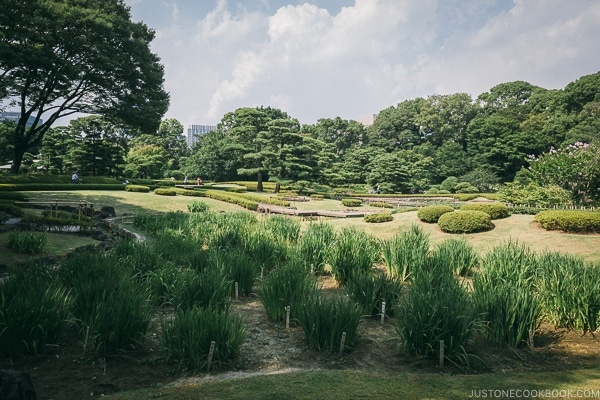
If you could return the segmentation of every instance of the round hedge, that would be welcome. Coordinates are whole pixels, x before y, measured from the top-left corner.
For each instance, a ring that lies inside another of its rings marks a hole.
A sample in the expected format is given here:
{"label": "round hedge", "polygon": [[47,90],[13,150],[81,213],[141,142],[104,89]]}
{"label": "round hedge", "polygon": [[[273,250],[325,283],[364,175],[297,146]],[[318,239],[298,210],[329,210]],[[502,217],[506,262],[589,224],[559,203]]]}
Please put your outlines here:
{"label": "round hedge", "polygon": [[491,203],[471,203],[463,204],[460,208],[460,210],[467,211],[480,211],[484,212],[488,214],[492,220],[497,219],[505,218],[509,216],[509,211],[508,206],[502,203],[498,202],[493,202]]}
{"label": "round hedge", "polygon": [[417,213],[417,216],[421,221],[429,223],[436,223],[441,215],[449,212],[453,212],[455,210],[451,206],[445,205],[431,205],[420,208]]}
{"label": "round hedge", "polygon": [[365,222],[372,223],[377,223],[388,222],[393,220],[393,217],[391,213],[379,213],[375,214],[369,214],[364,217]]}
{"label": "round hedge", "polygon": [[177,195],[177,191],[176,189],[168,188],[158,188],[154,190],[154,194],[158,195],[167,196],[175,196]]}
{"label": "round hedge", "polygon": [[132,192],[150,193],[150,188],[147,186],[137,185],[129,184],[125,186],[125,191]]}
{"label": "round hedge", "polygon": [[359,199],[355,199],[347,198],[341,200],[342,204],[347,207],[357,207],[362,205],[362,201]]}
{"label": "round hedge", "polygon": [[460,210],[441,215],[438,220],[439,227],[446,233],[471,233],[483,231],[490,229],[492,226],[490,215],[482,211],[470,210]]}
{"label": "round hedge", "polygon": [[590,233],[600,233],[600,212],[583,211],[577,210],[548,210],[539,212],[536,216],[534,220],[540,224],[545,230],[559,230],[567,232]]}

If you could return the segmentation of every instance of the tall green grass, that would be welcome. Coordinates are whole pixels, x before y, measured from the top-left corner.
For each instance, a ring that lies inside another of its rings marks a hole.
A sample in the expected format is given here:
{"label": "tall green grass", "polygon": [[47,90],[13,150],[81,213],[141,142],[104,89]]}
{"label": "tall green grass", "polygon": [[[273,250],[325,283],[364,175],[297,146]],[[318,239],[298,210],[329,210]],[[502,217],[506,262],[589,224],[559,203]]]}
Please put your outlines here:
{"label": "tall green grass", "polygon": [[46,265],[40,264],[30,264],[22,266],[2,284],[0,284],[0,354],[11,356],[38,354],[48,346],[57,345],[69,322],[70,317],[71,297],[66,289],[58,285]]}
{"label": "tall green grass", "polygon": [[217,365],[232,360],[237,356],[247,334],[246,330],[241,319],[232,316],[225,312],[207,308],[192,307],[179,309],[172,319],[163,319],[161,324],[162,328],[162,341],[167,360],[178,362],[180,366],[198,370],[207,367],[209,353],[212,340],[215,344],[212,362]]}
{"label": "tall green grass", "polygon": [[470,353],[466,347],[469,340],[475,331],[480,328],[481,322],[474,309],[473,304],[464,286],[458,282],[446,265],[436,265],[437,260],[432,259],[422,268],[415,270],[407,294],[401,297],[396,310],[397,328],[403,348],[410,353],[423,357],[437,359],[439,355],[440,341],[444,341],[444,358],[461,368],[468,370],[479,361],[477,357]]}
{"label": "tall green grass", "polygon": [[260,266],[244,252],[243,248],[233,248],[226,251],[217,251],[215,256],[218,267],[232,284],[230,293],[234,295],[234,286],[236,282],[238,286],[238,294],[242,296],[249,296],[252,292],[260,271]]}
{"label": "tall green grass", "polygon": [[477,309],[487,323],[487,327],[483,332],[488,339],[497,344],[506,345],[515,348],[529,344],[529,334],[536,331],[541,321],[541,307],[540,300],[534,289],[534,274],[537,262],[535,254],[531,253],[527,247],[511,241],[495,248],[483,258],[481,271],[473,276],[473,298]]}
{"label": "tall green grass", "polygon": [[345,288],[350,297],[361,307],[361,311],[363,315],[378,316],[382,315],[382,302],[385,302],[385,315],[390,317],[394,315],[395,306],[399,300],[402,290],[402,284],[398,279],[390,277],[376,270],[370,271],[359,271],[353,274],[348,281]]}
{"label": "tall green grass", "polygon": [[536,279],[537,289],[540,294],[544,316],[556,327],[560,327],[584,333],[597,331],[600,326],[600,264],[585,264],[582,259],[573,256],[552,252],[540,254]]}
{"label": "tall green grass", "polygon": [[303,266],[297,259],[272,271],[263,281],[260,286],[259,293],[261,301],[270,319],[274,321],[280,321],[284,319],[286,315],[286,307],[289,306],[291,316],[293,319],[307,298],[311,298],[317,294],[318,290],[318,285],[316,280]]}
{"label": "tall green grass", "polygon": [[335,231],[332,225],[321,222],[310,223],[300,237],[294,250],[304,261],[303,262],[306,269],[311,270],[316,274],[324,274],[329,248],[335,239]]}
{"label": "tall green grass", "polygon": [[[335,296],[327,296],[315,295],[307,299],[297,314],[297,319],[302,327],[308,344],[314,349],[330,353],[338,352],[341,346],[343,352],[350,351],[354,346],[357,336],[357,332],[360,321],[361,311],[359,307],[347,297]],[[342,347],[342,338],[345,331],[346,336]]]}
{"label": "tall green grass", "polygon": [[331,246],[328,258],[332,269],[332,273],[339,285],[343,286],[350,278],[352,274],[358,271],[368,271],[372,268],[374,263],[379,259],[379,243],[375,238],[360,230],[354,227],[349,228],[344,228],[341,232],[337,234],[334,242]]}
{"label": "tall green grass", "polygon": [[38,233],[34,232],[25,232],[13,231],[9,233],[7,244],[9,248],[19,253],[34,254],[38,254],[43,252],[46,246],[48,239],[47,234],[43,232]]}
{"label": "tall green grass", "polygon": [[188,309],[194,307],[205,308],[220,311],[228,311],[231,303],[231,282],[222,271],[216,268],[212,268],[201,272],[191,269],[180,269],[175,272],[175,277],[170,288],[167,289],[167,293],[171,292],[170,301],[177,309]]}
{"label": "tall green grass", "polygon": [[438,263],[446,263],[456,276],[462,276],[460,277],[470,276],[473,268],[477,266],[479,261],[479,256],[472,246],[463,238],[459,239],[452,238],[446,239],[434,247],[430,257],[439,259]]}
{"label": "tall green grass", "polygon": [[414,272],[422,267],[427,261],[429,250],[429,235],[424,232],[418,225],[412,225],[410,230],[397,234],[391,239],[383,241],[381,247],[384,262],[390,276],[397,278],[402,282],[407,281]]}

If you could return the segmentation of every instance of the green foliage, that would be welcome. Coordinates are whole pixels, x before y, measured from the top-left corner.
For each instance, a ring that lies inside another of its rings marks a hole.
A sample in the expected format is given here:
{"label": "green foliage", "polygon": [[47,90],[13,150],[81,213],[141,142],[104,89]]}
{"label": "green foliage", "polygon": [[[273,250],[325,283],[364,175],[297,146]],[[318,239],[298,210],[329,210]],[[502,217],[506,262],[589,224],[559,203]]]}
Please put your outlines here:
{"label": "green foliage", "polygon": [[487,327],[483,332],[488,339],[497,344],[506,345],[515,348],[527,345],[529,341],[529,333],[536,331],[541,320],[542,311],[539,297],[534,291],[533,277],[537,262],[534,254],[530,252],[528,248],[515,242],[509,242],[495,248],[483,258],[481,265],[481,270],[473,276],[473,298],[478,313],[482,314],[484,319],[487,323]]}
{"label": "green foliage", "polygon": [[475,357],[469,354],[465,348],[473,333],[480,325],[467,291],[452,275],[451,271],[445,266],[430,262],[428,266],[415,271],[408,293],[401,297],[396,309],[397,327],[402,345],[406,351],[419,356],[430,358],[437,358],[439,349],[440,340],[444,340],[444,354],[445,358],[460,367],[466,369],[470,369]]}
{"label": "green foliage", "polygon": [[440,226],[441,230],[447,233],[472,233],[484,231],[492,228],[491,218],[487,213],[480,211],[455,211],[455,212],[443,214],[438,220],[438,225]]}
{"label": "green foliage", "polygon": [[173,319],[163,319],[161,323],[162,329],[162,341],[166,354],[167,360],[179,362],[180,367],[186,367],[197,370],[207,367],[209,353],[212,340],[215,344],[212,363],[219,364],[233,359],[237,356],[247,334],[246,330],[241,319],[230,315],[226,312],[196,307],[191,307],[177,310]]}
{"label": "green foliage", "polygon": [[340,351],[342,336],[346,332],[343,350],[345,352],[351,350],[354,346],[357,336],[357,332],[360,321],[361,312],[359,308],[356,304],[345,297],[331,296],[325,297],[316,295],[306,299],[304,303],[298,311],[297,316],[299,323],[302,327],[308,344],[313,348],[330,354]]}
{"label": "green foliage", "polygon": [[473,268],[477,266],[479,261],[479,257],[477,253],[469,243],[463,238],[459,239],[453,238],[449,238],[436,245],[433,250],[430,256],[432,259],[436,260],[437,265],[445,265],[457,276],[470,276]]}
{"label": "green foliage", "polygon": [[123,191],[125,185],[121,184],[108,184],[86,183],[79,184],[65,183],[33,183],[29,184],[6,184],[0,185],[0,191],[4,190],[19,191],[63,191],[86,190],[106,190]]}
{"label": "green foliage", "polygon": [[388,222],[393,220],[393,217],[391,213],[378,213],[374,214],[366,214],[364,218],[365,222],[372,223],[379,223]]}
{"label": "green foliage", "polygon": [[426,262],[429,250],[429,236],[418,225],[412,225],[410,230],[397,234],[391,239],[382,241],[381,247],[382,249],[383,260],[390,276],[404,282],[417,270],[423,267]]}
{"label": "green foliage", "polygon": [[5,187],[14,188],[15,185],[0,184],[0,201],[24,201],[28,200],[26,195],[22,193],[9,191],[5,190]]}
{"label": "green foliage", "polygon": [[509,216],[509,209],[505,204],[498,202],[493,203],[473,203],[463,204],[460,208],[460,210],[465,211],[480,211],[484,212],[489,215],[492,220],[498,219],[505,218]]}
{"label": "green foliage", "polygon": [[231,303],[231,282],[226,276],[225,272],[215,268],[209,268],[203,271],[199,271],[191,269],[176,269],[172,278],[168,272],[169,266],[158,271],[157,277],[163,277],[168,278],[162,282],[166,285],[166,298],[178,309],[189,309],[193,307],[222,311],[228,311]]}
{"label": "green foliage", "polygon": [[379,246],[377,240],[363,231],[353,227],[349,228],[345,228],[336,235],[336,239],[330,248],[329,261],[332,269],[332,273],[339,285],[344,286],[352,274],[358,271],[369,271],[379,256]]}
{"label": "green foliage", "polygon": [[500,200],[505,203],[510,203],[516,205],[524,205],[540,207],[544,207],[563,206],[570,203],[570,195],[566,190],[554,185],[546,185],[542,186],[530,181],[525,185],[514,182],[507,182],[499,189]]}
{"label": "green foliage", "polygon": [[539,258],[538,267],[536,274],[536,289],[540,296],[544,314],[555,327],[578,331],[584,334],[588,332],[592,333],[600,329],[600,264],[587,265],[579,258],[558,253],[552,252],[542,254]]}
{"label": "green foliage", "polygon": [[16,356],[41,354],[47,346],[57,345],[68,324],[71,302],[71,298],[67,290],[56,283],[49,269],[46,265],[31,264],[22,266],[6,279],[0,286],[0,354],[12,357]]}
{"label": "green foliage", "polygon": [[453,212],[454,208],[450,206],[444,205],[431,205],[429,206],[422,207],[418,209],[417,216],[421,221],[429,223],[437,223],[440,216],[448,212]]}
{"label": "green foliage", "polygon": [[221,251],[216,253],[218,266],[223,270],[228,281],[232,282],[230,293],[234,293],[234,284],[238,283],[238,294],[242,296],[250,296],[256,280],[260,272],[260,266],[244,252],[242,247],[233,246],[227,251]]}
{"label": "green foliage", "polygon": [[157,188],[152,192],[157,195],[168,196],[175,196],[182,193],[179,193],[179,190],[172,188]]}
{"label": "green foliage", "polygon": [[343,205],[347,207],[359,207],[362,205],[362,201],[359,199],[346,198],[341,200],[342,204]]}
{"label": "green foliage", "polygon": [[187,206],[189,212],[194,213],[201,213],[209,211],[209,207],[205,202],[201,202],[195,201],[193,202]]}
{"label": "green foliage", "polygon": [[323,200],[324,196],[325,195],[319,194],[311,194],[310,197],[312,200]]}
{"label": "green foliage", "polygon": [[13,231],[9,233],[8,243],[8,247],[13,250],[19,253],[38,254],[43,252],[47,243],[48,238],[46,233],[25,232]]}
{"label": "green foliage", "polygon": [[23,208],[13,204],[14,203],[10,200],[2,200],[0,195],[0,212],[2,212],[11,216],[14,216],[19,217],[23,216]]}
{"label": "green foliage", "polygon": [[311,270],[316,274],[323,274],[328,252],[330,247],[336,238],[335,231],[332,225],[322,222],[310,223],[302,233],[299,238],[295,250],[299,257],[303,262],[306,269]]}
{"label": "green foliage", "polygon": [[387,208],[391,208],[395,207],[391,204],[386,202],[380,202],[374,201],[376,202],[370,202],[369,201],[368,206],[373,207]]}
{"label": "green foliage", "polygon": [[394,309],[400,297],[402,290],[402,283],[396,279],[388,276],[375,270],[369,271],[359,271],[353,274],[348,281],[345,288],[350,297],[361,307],[362,315],[381,316],[382,312],[382,302],[386,303],[385,312],[385,316],[394,316]]}
{"label": "green foliage", "polygon": [[302,266],[300,258],[277,268],[266,277],[260,286],[260,298],[263,305],[269,318],[274,321],[282,321],[286,315],[286,307],[290,306],[290,315],[294,318],[299,312],[307,298],[311,298],[317,295],[318,291],[317,280]]}
{"label": "green foliage", "polygon": [[134,185],[130,184],[125,186],[125,191],[131,192],[148,193],[150,192],[150,188],[147,186],[138,185]]}
{"label": "green foliage", "polygon": [[559,230],[567,232],[590,233],[600,233],[600,212],[594,212],[574,210],[548,210],[539,212],[536,216],[534,220],[540,224],[545,230]]}

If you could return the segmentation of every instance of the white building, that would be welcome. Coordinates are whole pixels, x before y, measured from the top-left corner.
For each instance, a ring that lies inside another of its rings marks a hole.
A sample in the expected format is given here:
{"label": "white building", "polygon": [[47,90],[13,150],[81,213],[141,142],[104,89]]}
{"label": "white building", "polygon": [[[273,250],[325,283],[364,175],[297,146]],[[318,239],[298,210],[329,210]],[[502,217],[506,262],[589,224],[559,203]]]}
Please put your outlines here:
{"label": "white building", "polygon": [[187,133],[186,140],[188,147],[192,147],[198,140],[199,137],[209,132],[214,131],[218,128],[212,125],[191,125],[188,129]]}

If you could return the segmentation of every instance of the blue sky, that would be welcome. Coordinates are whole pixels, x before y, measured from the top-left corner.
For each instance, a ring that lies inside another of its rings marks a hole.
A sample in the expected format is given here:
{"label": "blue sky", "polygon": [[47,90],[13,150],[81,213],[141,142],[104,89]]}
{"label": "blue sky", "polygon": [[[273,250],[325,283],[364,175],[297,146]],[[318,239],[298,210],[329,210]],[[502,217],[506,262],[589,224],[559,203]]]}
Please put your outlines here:
{"label": "blue sky", "polygon": [[186,128],[192,124],[217,124],[226,113],[241,107],[269,106],[281,109],[304,124],[311,124],[322,118],[360,119],[405,100],[437,94],[468,93],[475,97],[500,83],[521,80],[550,89],[563,87],[580,76],[600,72],[600,1],[594,0],[225,0],[125,0],[135,21],[142,21],[157,32],[151,47],[165,66],[165,86],[171,97],[171,106],[164,118],[177,118]]}

